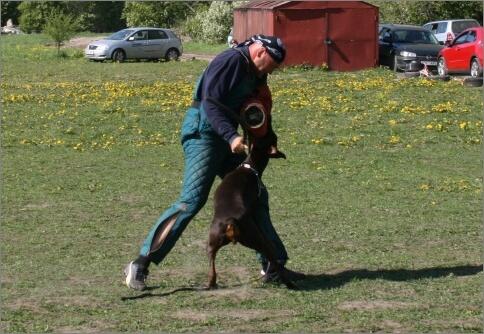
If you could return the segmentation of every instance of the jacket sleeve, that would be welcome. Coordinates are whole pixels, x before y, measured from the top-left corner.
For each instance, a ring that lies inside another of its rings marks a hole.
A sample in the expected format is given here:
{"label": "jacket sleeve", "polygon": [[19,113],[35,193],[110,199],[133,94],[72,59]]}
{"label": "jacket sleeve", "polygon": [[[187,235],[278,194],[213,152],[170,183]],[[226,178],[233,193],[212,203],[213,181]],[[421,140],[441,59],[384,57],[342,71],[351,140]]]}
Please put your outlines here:
{"label": "jacket sleeve", "polygon": [[[205,72],[202,87],[202,105],[208,120],[217,134],[230,144],[239,134],[237,131],[238,123],[227,110],[223,109],[207,100],[205,98],[210,97],[218,101],[222,101],[225,99],[230,98],[230,94],[236,87],[247,75],[247,62],[237,51],[225,51],[212,60]],[[238,113],[238,110],[233,111]]]}

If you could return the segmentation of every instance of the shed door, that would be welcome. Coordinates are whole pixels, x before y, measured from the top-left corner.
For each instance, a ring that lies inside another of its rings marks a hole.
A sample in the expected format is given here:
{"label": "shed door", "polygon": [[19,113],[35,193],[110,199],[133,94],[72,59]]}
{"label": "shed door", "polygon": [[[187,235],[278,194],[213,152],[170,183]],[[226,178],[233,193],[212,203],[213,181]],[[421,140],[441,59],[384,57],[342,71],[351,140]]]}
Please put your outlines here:
{"label": "shed door", "polygon": [[377,65],[378,49],[377,14],[374,8],[323,8],[325,9],[299,10],[282,9],[275,12],[276,34],[280,36],[288,47],[285,65],[294,65],[305,63],[320,66],[325,62],[331,70],[348,71],[375,67]]}
{"label": "shed door", "polygon": [[323,37],[327,53],[326,58],[330,69],[340,71],[361,69],[374,67],[377,63],[377,19],[373,9],[357,8],[359,9],[337,9],[328,8],[326,11],[326,26],[323,30]]}

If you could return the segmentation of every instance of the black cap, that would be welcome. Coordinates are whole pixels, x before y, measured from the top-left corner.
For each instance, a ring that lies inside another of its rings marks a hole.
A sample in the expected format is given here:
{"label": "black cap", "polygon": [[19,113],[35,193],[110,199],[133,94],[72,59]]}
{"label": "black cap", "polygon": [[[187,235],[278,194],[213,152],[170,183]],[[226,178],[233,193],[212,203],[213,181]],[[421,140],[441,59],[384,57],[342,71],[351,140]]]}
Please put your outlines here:
{"label": "black cap", "polygon": [[275,36],[267,36],[261,34],[255,35],[245,42],[245,45],[249,45],[253,43],[257,43],[262,45],[267,51],[272,58],[278,63],[282,63],[285,58],[286,54],[286,49],[281,39]]}

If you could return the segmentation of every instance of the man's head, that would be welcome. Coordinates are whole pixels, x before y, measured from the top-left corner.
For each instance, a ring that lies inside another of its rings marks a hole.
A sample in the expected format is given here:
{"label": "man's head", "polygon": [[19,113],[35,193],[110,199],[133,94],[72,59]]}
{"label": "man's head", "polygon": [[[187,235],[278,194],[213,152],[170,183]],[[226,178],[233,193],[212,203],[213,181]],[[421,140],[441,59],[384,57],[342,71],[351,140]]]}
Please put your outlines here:
{"label": "man's head", "polygon": [[270,74],[282,63],[286,55],[286,51],[285,46],[279,38],[274,36],[254,35],[244,43],[244,44],[249,46],[249,50],[251,58],[259,74],[259,75]]}

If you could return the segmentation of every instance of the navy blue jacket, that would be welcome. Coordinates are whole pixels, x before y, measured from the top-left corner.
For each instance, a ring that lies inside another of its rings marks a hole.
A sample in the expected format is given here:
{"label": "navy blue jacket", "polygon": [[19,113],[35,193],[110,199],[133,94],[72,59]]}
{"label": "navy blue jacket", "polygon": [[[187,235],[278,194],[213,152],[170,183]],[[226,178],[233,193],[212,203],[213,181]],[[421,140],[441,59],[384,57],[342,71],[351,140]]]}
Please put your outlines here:
{"label": "navy blue jacket", "polygon": [[230,144],[239,135],[237,131],[238,124],[234,118],[225,110],[207,100],[208,96],[220,102],[229,108],[238,113],[242,105],[248,97],[254,94],[257,86],[267,83],[267,75],[262,76],[261,78],[257,77],[255,67],[251,60],[247,45],[242,47],[227,49],[215,57],[208,66],[200,78],[195,91],[195,99],[201,101],[201,109],[206,115],[208,120],[217,134]]}

